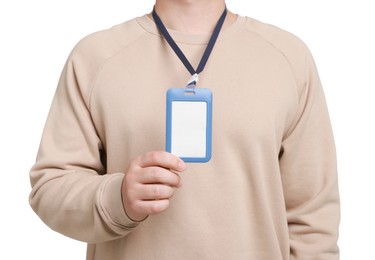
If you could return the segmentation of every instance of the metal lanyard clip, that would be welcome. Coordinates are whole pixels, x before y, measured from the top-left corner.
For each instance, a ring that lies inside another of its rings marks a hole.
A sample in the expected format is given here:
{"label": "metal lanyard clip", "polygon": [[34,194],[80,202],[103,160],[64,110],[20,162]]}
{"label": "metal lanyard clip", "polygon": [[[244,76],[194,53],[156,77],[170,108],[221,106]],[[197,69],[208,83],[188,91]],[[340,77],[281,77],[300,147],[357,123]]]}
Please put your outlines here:
{"label": "metal lanyard clip", "polygon": [[192,75],[192,76],[188,82],[186,87],[185,92],[193,94],[195,93],[195,89],[196,85],[199,80],[198,74],[196,73]]}

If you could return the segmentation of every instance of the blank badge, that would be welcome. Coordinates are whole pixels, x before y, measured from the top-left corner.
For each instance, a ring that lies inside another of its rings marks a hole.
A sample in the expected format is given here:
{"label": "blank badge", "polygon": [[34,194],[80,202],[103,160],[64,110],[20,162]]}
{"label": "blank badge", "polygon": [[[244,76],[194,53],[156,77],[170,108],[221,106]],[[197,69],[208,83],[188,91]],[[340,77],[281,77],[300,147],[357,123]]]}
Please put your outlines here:
{"label": "blank badge", "polygon": [[166,147],[167,151],[179,157],[186,162],[207,162],[211,159],[212,131],[212,93],[209,89],[201,88],[195,88],[194,91],[189,92],[182,88],[172,88],[167,91],[167,102]]}

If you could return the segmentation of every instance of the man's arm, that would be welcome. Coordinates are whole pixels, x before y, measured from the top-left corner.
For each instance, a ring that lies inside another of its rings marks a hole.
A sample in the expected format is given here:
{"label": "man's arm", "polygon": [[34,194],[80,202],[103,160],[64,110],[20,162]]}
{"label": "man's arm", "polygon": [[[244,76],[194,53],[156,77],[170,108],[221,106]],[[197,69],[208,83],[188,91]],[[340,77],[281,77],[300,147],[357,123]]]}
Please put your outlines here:
{"label": "man's arm", "polygon": [[30,204],[39,217],[51,228],[56,231],[72,238],[92,243],[106,241],[125,235],[139,224],[128,218],[124,211],[121,196],[121,189],[124,173],[106,174],[106,170],[101,160],[103,147],[90,116],[82,87],[86,85],[85,76],[76,73],[82,70],[80,63],[75,61],[74,52],[66,63],[63,71],[53,100],[43,134],[36,162],[32,168],[30,174],[32,189],[30,196]]}
{"label": "man's arm", "polygon": [[339,259],[339,250],[337,244],[340,213],[335,146],[327,107],[324,95],[316,68],[310,53],[306,54],[306,79],[300,93],[299,111],[282,144],[282,153],[280,157],[280,165],[283,183],[289,229],[290,237],[291,259],[299,259],[308,260],[325,259],[330,260]]}

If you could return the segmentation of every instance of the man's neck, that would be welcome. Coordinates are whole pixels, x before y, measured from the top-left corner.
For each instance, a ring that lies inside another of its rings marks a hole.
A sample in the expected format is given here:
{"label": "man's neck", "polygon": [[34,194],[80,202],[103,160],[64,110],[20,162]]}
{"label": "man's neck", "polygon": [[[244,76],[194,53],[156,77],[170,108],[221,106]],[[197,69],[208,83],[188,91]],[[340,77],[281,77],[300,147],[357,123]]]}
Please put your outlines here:
{"label": "man's neck", "polygon": [[[225,5],[225,0],[157,0],[155,4],[155,10],[167,28],[182,32],[198,34],[209,33],[213,32],[217,22],[224,11]],[[223,26],[223,29],[233,23],[236,19],[236,15],[228,11],[227,17]]]}

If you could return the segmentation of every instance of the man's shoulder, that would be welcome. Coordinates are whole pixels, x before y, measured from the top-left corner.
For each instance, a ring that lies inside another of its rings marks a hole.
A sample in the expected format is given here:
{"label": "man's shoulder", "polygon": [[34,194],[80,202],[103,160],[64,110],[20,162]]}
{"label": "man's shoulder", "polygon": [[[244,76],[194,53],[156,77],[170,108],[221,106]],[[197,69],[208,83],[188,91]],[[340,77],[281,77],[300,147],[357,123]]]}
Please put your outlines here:
{"label": "man's shoulder", "polygon": [[79,88],[80,88],[86,103],[89,104],[91,90],[96,77],[103,67],[110,59],[114,57],[128,46],[137,42],[137,39],[143,36],[145,32],[138,23],[136,18],[134,18],[106,29],[94,32],[82,38],[75,46],[71,52],[66,63],[66,67],[71,67],[74,71],[74,76],[80,81]]}
{"label": "man's shoulder", "polygon": [[305,84],[308,71],[315,67],[314,60],[309,48],[304,41],[293,33],[275,25],[267,23],[265,23],[255,19],[247,17],[246,27],[246,31],[256,37],[265,44],[268,50],[272,48],[275,52],[280,54],[279,56],[286,60],[294,74],[296,82],[300,92],[305,85]]}
{"label": "man's shoulder", "polygon": [[72,51],[71,56],[78,58],[79,57],[83,57],[92,61],[100,62],[101,60],[105,60],[130,44],[134,42],[146,32],[140,27],[137,21],[137,18],[134,18],[113,26],[109,28],[97,31],[87,35],[80,40],[75,46]]}
{"label": "man's shoulder", "polygon": [[261,21],[250,17],[246,17],[247,21],[246,26],[246,30],[251,33],[262,39],[266,43],[271,45],[287,56],[303,56],[309,51],[307,46],[302,39],[297,36],[293,33],[284,29],[273,24],[267,23]]}

